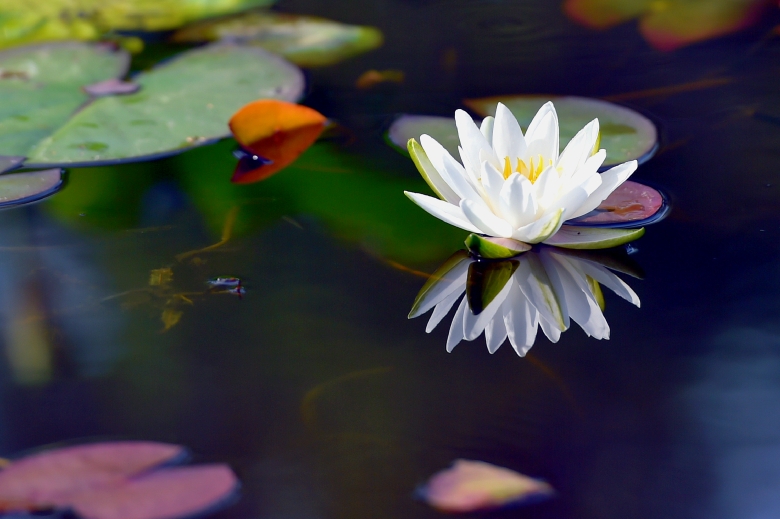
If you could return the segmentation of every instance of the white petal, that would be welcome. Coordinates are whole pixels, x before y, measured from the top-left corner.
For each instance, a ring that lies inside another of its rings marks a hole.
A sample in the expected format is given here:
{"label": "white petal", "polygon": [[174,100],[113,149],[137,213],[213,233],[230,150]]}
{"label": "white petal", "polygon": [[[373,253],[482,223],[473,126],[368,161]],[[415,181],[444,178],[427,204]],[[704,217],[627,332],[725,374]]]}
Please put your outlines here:
{"label": "white petal", "polygon": [[560,228],[563,222],[562,217],[563,211],[559,210],[552,210],[538,219],[524,226],[515,229],[511,237],[519,241],[531,244],[542,242],[557,232]]}
{"label": "white petal", "polygon": [[463,340],[463,325],[464,313],[468,311],[467,298],[464,297],[455,312],[451,325],[446,345],[446,351],[451,352],[457,344]]}
{"label": "white petal", "polygon": [[442,272],[441,268],[434,273],[418,295],[412,310],[407,318],[415,318],[425,313],[445,299],[454,293],[462,293],[466,286],[469,267],[473,261],[468,256],[464,255],[465,256],[447,270]]}
{"label": "white petal", "polygon": [[533,185],[535,198],[540,208],[544,211],[551,209],[558,209],[562,207],[556,203],[559,197],[561,186],[561,182],[557,170],[553,167],[548,167],[541,173]]}
{"label": "white petal", "polygon": [[578,185],[583,183],[588,178],[595,175],[599,175],[598,170],[600,168],[606,157],[606,151],[602,149],[595,154],[587,159],[584,164],[577,169],[566,181],[566,185]]}
{"label": "white petal", "polygon": [[494,127],[494,117],[490,116],[486,116],[483,120],[480,126],[480,130],[483,135],[488,143],[492,142]]}
{"label": "white petal", "polygon": [[530,124],[525,136],[526,142],[528,147],[527,156],[533,158],[542,155],[546,160],[550,159],[556,164],[559,152],[559,128],[557,115],[552,103],[549,102],[542,106]]}
{"label": "white petal", "polygon": [[[577,260],[578,267],[582,269],[584,273],[608,288],[621,297],[638,307],[640,306],[640,301],[638,296],[623,280],[603,266],[583,260]],[[572,257],[569,261],[575,261]]]}
{"label": "white petal", "polygon": [[507,338],[507,330],[505,324],[503,312],[499,312],[499,314],[494,317],[485,329],[485,336],[488,350],[492,355],[496,351]]}
{"label": "white petal", "polygon": [[482,162],[482,169],[481,182],[490,206],[495,211],[500,211],[500,194],[505,181],[502,174],[488,162]]}
{"label": "white petal", "polygon": [[[452,189],[442,176],[438,168],[443,168],[442,161],[438,160],[440,166],[435,166],[421,145],[412,139],[408,144],[408,149],[411,156],[421,175],[435,193],[442,199],[453,204],[459,204],[460,198]],[[430,138],[426,135],[425,137]]]}
{"label": "white petal", "polygon": [[564,212],[561,218],[564,222],[572,217],[571,216],[601,184],[601,176],[597,174],[588,177],[583,184],[572,188],[559,199],[559,205],[564,208]]}
{"label": "white petal", "polygon": [[519,124],[514,116],[508,108],[503,103],[498,103],[496,110],[496,114],[493,133],[492,146],[495,153],[499,161],[503,161],[505,157],[509,157],[513,168],[516,166],[517,159],[526,157],[527,148],[526,142]]}
{"label": "white petal", "polygon": [[560,338],[562,331],[565,331],[558,328],[557,325],[551,323],[544,318],[540,316],[539,324],[542,330],[549,340],[553,343],[557,343]]}
{"label": "white petal", "polygon": [[[462,184],[465,171],[462,166],[455,161],[447,150],[439,143],[434,139],[425,134],[420,137],[420,143],[429,159],[431,163],[439,173],[442,179],[455,194],[458,199],[464,198],[463,194],[459,191],[458,186]],[[457,176],[452,172],[458,172]],[[453,166],[453,162],[458,166]],[[449,168],[444,165],[449,164]],[[451,178],[454,176],[458,178]]]}
{"label": "white petal", "polygon": [[482,333],[493,318],[499,313],[499,318],[503,318],[503,314],[500,314],[499,311],[511,287],[511,277],[501,290],[490,303],[480,314],[476,315],[470,309],[464,313],[463,329],[464,338],[470,341],[475,339]]}
{"label": "white petal", "polygon": [[480,230],[479,232],[490,236],[506,238],[512,237],[513,232],[512,227],[509,223],[495,215],[486,207],[470,200],[465,199],[459,204],[462,212],[471,224]]}
{"label": "white petal", "polygon": [[505,324],[508,337],[513,348],[520,357],[524,356],[531,347],[535,341],[539,320],[539,313],[529,302],[518,286],[516,280],[504,305],[511,307],[505,316]]}
{"label": "white petal", "polygon": [[595,144],[598,137],[599,127],[598,119],[594,119],[576,134],[574,138],[570,141],[558,159],[556,166],[562,170],[562,178],[566,179],[592,155]]}
{"label": "white petal", "polygon": [[[562,255],[552,255],[543,250],[540,256],[551,279],[556,276],[560,281],[562,288],[555,291],[564,300],[569,316],[582,327],[586,334],[597,339],[609,339],[609,327],[591,291],[585,275],[580,272]],[[551,273],[556,272],[554,277]]]}
{"label": "white petal", "polygon": [[538,310],[542,319],[556,323],[556,326],[563,330],[567,329],[569,325],[568,315],[562,313],[560,302],[544,269],[537,258],[533,255],[528,255],[523,258],[515,273],[515,278],[522,292],[530,303]]}
{"label": "white petal", "polygon": [[502,215],[515,229],[528,224],[532,222],[536,219],[538,208],[534,195],[533,185],[527,178],[517,173],[513,173],[503,184],[500,195],[499,204],[499,209]]}
{"label": "white petal", "polygon": [[447,314],[455,303],[463,293],[462,291],[454,291],[448,295],[436,305],[426,326],[425,333],[430,333],[440,322]]}
{"label": "white petal", "polygon": [[478,228],[470,223],[459,207],[429,196],[416,193],[404,192],[411,200],[430,214],[445,222],[465,230],[478,233],[483,232]]}
{"label": "white petal", "polygon": [[601,174],[602,183],[574,213],[571,218],[575,218],[584,215],[597,208],[600,203],[604,200],[634,172],[637,167],[637,161],[629,161],[613,168]]}
{"label": "white petal", "polygon": [[480,164],[479,155],[479,150],[483,149],[493,154],[492,149],[488,141],[478,128],[472,118],[464,110],[456,110],[455,115],[456,124],[461,144],[469,163],[473,166],[477,166]]}

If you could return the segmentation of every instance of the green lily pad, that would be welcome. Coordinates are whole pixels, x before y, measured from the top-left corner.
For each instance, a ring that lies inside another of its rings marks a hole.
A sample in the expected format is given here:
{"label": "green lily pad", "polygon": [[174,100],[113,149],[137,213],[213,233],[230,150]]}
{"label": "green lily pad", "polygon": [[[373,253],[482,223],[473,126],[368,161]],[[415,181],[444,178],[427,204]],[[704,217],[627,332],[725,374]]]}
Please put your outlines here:
{"label": "green lily pad", "polygon": [[559,97],[551,96],[528,95],[526,96],[500,96],[464,101],[468,107],[483,116],[494,115],[498,101],[505,104],[515,116],[522,127],[526,129],[539,108],[548,101],[553,101],[559,120],[561,150],[587,123],[595,118],[599,118],[601,142],[599,146],[607,151],[607,156],[603,166],[611,166],[635,159],[641,163],[649,159],[656,152],[658,137],[656,127],[648,118],[628,108],[604,101],[582,97],[566,96]]}
{"label": "green lily pad", "polygon": [[580,249],[601,249],[618,246],[639,238],[645,233],[644,228],[634,229],[622,229],[604,228],[584,227],[563,225],[553,236],[544,241],[545,244],[563,248]]}
{"label": "green lily pad", "polygon": [[129,159],[144,160],[173,154],[229,136],[227,120],[242,106],[258,98],[271,98],[293,101],[299,99],[305,82],[300,70],[282,59],[259,48],[230,45],[212,45],[183,53],[179,57],[134,78],[134,82],[141,86],[141,90],[131,95],[100,97],[79,111],[58,130],[41,141],[28,155],[28,165],[65,165],[69,166],[105,164]]}
{"label": "green lily pad", "polygon": [[0,208],[4,208],[34,202],[50,196],[59,190],[63,183],[61,168],[55,168],[46,170],[4,174],[0,176]]}
{"label": "green lily pad", "polygon": [[120,50],[115,50],[108,46],[75,42],[31,46],[0,52],[0,155],[28,156],[35,145],[65,123],[78,108],[90,99],[81,87],[125,75],[129,66],[129,54]]}
{"label": "green lily pad", "polygon": [[348,25],[325,19],[319,18],[276,13],[261,10],[248,12],[225,18],[201,22],[182,29],[173,35],[173,40],[179,42],[196,42],[221,40],[256,45],[278,54],[301,66],[314,67],[329,65],[379,47],[383,41],[382,33],[378,29],[371,27]]}
{"label": "green lily pad", "polygon": [[171,30],[199,19],[232,13],[245,9],[273,4],[272,0],[38,0],[3,0],[0,4],[0,48],[45,41],[69,39],[90,40],[99,39],[108,32],[117,30],[150,31]]}
{"label": "green lily pad", "polygon": [[410,139],[419,139],[421,135],[427,134],[438,142],[454,157],[458,157],[458,147],[460,143],[454,117],[415,115],[405,115],[398,117],[389,128],[387,136],[391,144],[402,152],[407,153],[407,144]]}

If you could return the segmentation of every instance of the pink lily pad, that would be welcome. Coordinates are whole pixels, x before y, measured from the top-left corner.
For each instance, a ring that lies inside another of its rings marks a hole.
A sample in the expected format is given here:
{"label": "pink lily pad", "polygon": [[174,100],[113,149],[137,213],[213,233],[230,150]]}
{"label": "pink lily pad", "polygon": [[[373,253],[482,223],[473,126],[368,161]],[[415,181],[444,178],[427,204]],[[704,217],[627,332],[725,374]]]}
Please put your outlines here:
{"label": "pink lily pad", "polygon": [[59,506],[67,505],[74,494],[93,488],[120,483],[126,479],[183,455],[185,451],[181,446],[148,442],[114,442],[89,444],[44,451],[12,462],[8,467],[0,472],[0,503],[28,503],[36,507]]}
{"label": "pink lily pad", "polygon": [[0,472],[0,513],[11,511],[32,512],[52,509],[56,511],[73,510],[83,519],[174,519],[214,510],[236,494],[239,485],[236,476],[227,465],[209,465],[190,467],[171,467],[166,465],[184,459],[185,449],[177,445],[147,442],[111,442],[90,444],[43,451],[14,461]]}
{"label": "pink lily pad", "polygon": [[484,462],[467,460],[456,460],[451,467],[436,474],[430,479],[426,487],[421,490],[422,497],[428,504],[441,511],[453,513],[464,513],[499,508],[511,505],[526,503],[550,497],[554,494],[553,488],[544,481],[532,478],[511,470]]}
{"label": "pink lily pad", "polygon": [[639,227],[659,221],[668,213],[668,204],[663,194],[654,188],[632,181],[626,181],[608,196],[594,211],[574,220],[567,222],[567,224],[574,225],[608,227]]}
{"label": "pink lily pad", "polygon": [[123,484],[88,491],[75,495],[71,502],[73,509],[84,519],[169,519],[191,516],[220,504],[236,492],[239,483],[232,470],[226,465],[203,465],[205,466],[171,468],[159,470],[131,480]]}

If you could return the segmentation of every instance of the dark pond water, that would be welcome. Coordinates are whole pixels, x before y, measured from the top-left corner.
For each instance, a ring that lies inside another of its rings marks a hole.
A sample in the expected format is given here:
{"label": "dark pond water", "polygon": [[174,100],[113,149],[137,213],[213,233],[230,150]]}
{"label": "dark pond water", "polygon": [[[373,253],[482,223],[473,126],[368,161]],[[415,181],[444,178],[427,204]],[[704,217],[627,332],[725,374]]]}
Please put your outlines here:
{"label": "dark pond water", "polygon": [[[776,8],[744,32],[669,52],[654,51],[631,23],[600,33],[577,26],[563,15],[557,2],[378,0],[373,2],[283,0],[278,9],[381,27],[387,39],[382,49],[309,74],[308,104],[343,124],[348,134],[317,144],[293,167],[258,185],[229,185],[235,161],[228,142],[160,162],[69,172],[68,186],[48,201],[0,213],[0,284],[1,316],[0,452],[14,453],[43,444],[86,438],[137,438],[189,445],[198,461],[230,462],[243,482],[242,499],[218,518],[363,518],[434,517],[438,514],[412,497],[416,486],[457,458],[484,460],[548,480],[559,493],[552,501],[498,513],[494,517],[597,518],[767,518],[780,516],[780,141],[780,40],[770,32],[780,21]],[[383,133],[397,112],[451,115],[464,98],[517,93],[572,94],[618,100],[653,117],[662,131],[661,151],[632,177],[662,188],[672,198],[673,213],[634,244],[645,280],[627,279],[642,300],[641,310],[605,291],[610,341],[595,341],[575,326],[553,345],[541,333],[526,359],[506,345],[490,356],[482,338],[445,352],[448,324],[426,335],[424,319],[406,320],[415,296],[425,280],[413,271],[431,272],[462,244],[465,233],[435,221],[404,198],[403,189],[418,190],[421,182],[411,162],[383,143]],[[406,81],[359,92],[354,79],[369,68],[404,70]],[[243,279],[246,294],[206,293],[207,279],[233,275]],[[168,285],[149,286],[157,269],[172,269]],[[211,250],[189,253],[216,243],[228,221],[229,241]]]}

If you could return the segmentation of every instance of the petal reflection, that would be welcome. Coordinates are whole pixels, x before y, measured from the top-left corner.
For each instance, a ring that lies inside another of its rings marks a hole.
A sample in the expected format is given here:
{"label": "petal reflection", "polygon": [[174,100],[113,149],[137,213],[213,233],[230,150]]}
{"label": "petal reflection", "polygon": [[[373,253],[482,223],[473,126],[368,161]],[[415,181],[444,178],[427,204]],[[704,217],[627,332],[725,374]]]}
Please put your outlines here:
{"label": "petal reflection", "polygon": [[551,342],[557,342],[574,320],[587,335],[599,339],[609,339],[610,329],[603,312],[604,304],[602,285],[639,308],[639,296],[613,270],[640,277],[635,273],[641,272],[626,255],[564,250],[538,245],[532,250],[509,260],[496,261],[476,260],[463,251],[457,252],[434,273],[417,296],[409,318],[414,318],[433,310],[425,331],[429,333],[455,308],[445,349],[449,352],[463,340],[472,341],[484,333],[488,351],[492,354],[507,340],[519,356],[524,356],[535,342],[539,327]]}

